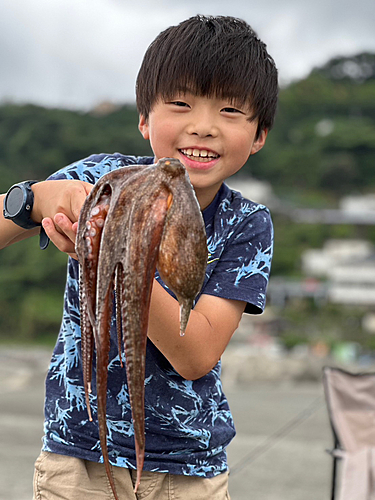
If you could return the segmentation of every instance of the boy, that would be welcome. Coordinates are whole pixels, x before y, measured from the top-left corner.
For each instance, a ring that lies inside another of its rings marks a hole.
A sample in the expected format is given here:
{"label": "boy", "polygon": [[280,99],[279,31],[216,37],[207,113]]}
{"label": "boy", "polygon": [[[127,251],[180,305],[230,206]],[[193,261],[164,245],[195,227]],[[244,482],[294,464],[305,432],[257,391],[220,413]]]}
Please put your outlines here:
{"label": "boy", "polygon": [[[93,155],[52,175],[48,181],[33,184],[29,191],[34,200],[30,224],[40,223],[56,247],[70,255],[62,326],[46,381],[45,433],[42,452],[36,463],[34,498],[100,499],[112,498],[101,460],[97,422],[89,422],[84,401],[81,363],[78,294],[78,267],[74,247],[79,211],[93,184],[107,171],[133,164],[151,164],[164,157],[176,157],[185,165],[204,216],[209,253],[205,282],[191,314],[186,334],[182,339],[179,334],[179,309],[177,301],[166,289],[157,272],[151,298],[146,365],[146,451],[144,471],[137,495],[133,493],[135,457],[133,432],[125,373],[116,350],[116,327],[113,321],[107,401],[108,449],[119,498],[219,500],[228,498],[226,447],[235,434],[231,414],[220,383],[220,358],[239,322],[243,312],[257,314],[263,311],[272,254],[272,225],[268,210],[232,191],[222,182],[242,167],[250,155],[260,150],[273,123],[277,99],[277,70],[264,45],[245,22],[235,18],[196,16],[161,33],[147,50],[137,80],[137,99],[140,132],[151,144],[155,156],[151,158],[125,156],[120,153]],[[22,229],[15,224],[24,223],[19,216],[11,220],[1,219],[0,244],[4,246],[39,232],[40,228]],[[96,409],[94,396],[91,408]]]}

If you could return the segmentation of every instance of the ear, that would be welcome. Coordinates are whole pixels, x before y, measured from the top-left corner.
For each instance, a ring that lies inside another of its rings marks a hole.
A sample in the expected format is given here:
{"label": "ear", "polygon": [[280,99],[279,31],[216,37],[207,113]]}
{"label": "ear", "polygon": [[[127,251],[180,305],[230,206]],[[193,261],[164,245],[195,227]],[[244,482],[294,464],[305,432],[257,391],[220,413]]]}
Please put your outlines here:
{"label": "ear", "polygon": [[150,139],[148,122],[146,118],[142,115],[139,115],[139,122],[138,127],[144,139],[148,140]]}
{"label": "ear", "polygon": [[261,149],[262,149],[264,145],[268,134],[268,130],[266,129],[265,129],[261,131],[259,136],[254,142],[251,149],[251,153],[250,154],[252,155],[256,153]]}

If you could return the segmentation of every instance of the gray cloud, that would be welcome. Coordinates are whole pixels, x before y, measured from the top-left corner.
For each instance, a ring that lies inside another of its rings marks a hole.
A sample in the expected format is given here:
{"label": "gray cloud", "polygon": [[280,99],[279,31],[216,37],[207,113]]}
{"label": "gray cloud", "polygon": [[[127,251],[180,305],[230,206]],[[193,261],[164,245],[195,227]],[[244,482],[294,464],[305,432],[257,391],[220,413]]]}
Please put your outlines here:
{"label": "gray cloud", "polygon": [[187,2],[143,0],[137,3],[123,0],[6,0],[0,4],[0,57],[1,63],[0,100],[12,100],[16,102],[32,102],[50,106],[61,106],[86,110],[101,101],[129,102],[134,100],[134,82],[144,51],[156,35],[165,28],[197,13],[231,15],[243,18],[250,23],[267,45],[279,68],[281,81],[285,82],[305,76],[314,67],[337,55],[349,55],[365,50],[375,51],[375,11],[372,0],[357,0],[355,5],[347,0],[305,0],[272,0],[246,3],[242,0],[191,0]]}

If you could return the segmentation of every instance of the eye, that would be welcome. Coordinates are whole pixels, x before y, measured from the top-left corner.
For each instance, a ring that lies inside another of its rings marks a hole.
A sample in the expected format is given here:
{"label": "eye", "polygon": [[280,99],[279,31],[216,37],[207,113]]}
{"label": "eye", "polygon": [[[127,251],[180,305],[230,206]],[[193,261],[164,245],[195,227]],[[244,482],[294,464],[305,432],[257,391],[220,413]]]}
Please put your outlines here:
{"label": "eye", "polygon": [[245,114],[242,111],[236,108],[230,107],[226,107],[222,109],[223,112],[228,113],[232,113],[235,114],[233,113]]}
{"label": "eye", "polygon": [[180,107],[188,107],[190,106],[186,103],[182,101],[171,101],[170,104]]}

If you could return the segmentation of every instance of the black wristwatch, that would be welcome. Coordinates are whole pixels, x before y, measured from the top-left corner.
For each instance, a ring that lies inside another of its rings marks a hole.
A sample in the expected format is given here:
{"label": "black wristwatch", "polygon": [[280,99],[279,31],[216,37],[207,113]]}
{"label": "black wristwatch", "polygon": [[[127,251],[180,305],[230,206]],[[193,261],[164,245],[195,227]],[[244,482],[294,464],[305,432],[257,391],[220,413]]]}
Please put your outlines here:
{"label": "black wristwatch", "polygon": [[[42,225],[33,221],[30,217],[34,202],[34,195],[31,186],[39,181],[24,181],[26,182],[19,183],[12,186],[7,193],[4,200],[3,212],[4,218],[11,220],[16,224],[25,229],[31,229]],[[48,247],[49,239],[44,230],[41,226],[40,239],[40,248],[44,249]]]}

